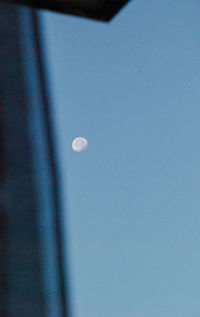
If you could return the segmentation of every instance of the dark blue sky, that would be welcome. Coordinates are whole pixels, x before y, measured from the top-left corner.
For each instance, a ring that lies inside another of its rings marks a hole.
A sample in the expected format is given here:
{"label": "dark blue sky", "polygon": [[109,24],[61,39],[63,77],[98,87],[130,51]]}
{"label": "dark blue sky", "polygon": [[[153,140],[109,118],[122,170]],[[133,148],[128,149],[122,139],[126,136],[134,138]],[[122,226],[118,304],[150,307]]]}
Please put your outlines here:
{"label": "dark blue sky", "polygon": [[[60,164],[65,219],[68,232],[69,259],[72,307],[73,317],[200,317],[200,311],[200,254],[199,250],[200,240],[200,168],[200,9],[200,2],[196,0],[136,0],[127,5],[112,22],[107,24],[55,13],[42,12],[47,63],[57,138],[58,153]],[[71,143],[76,136],[82,136],[88,139],[89,146],[84,152],[76,153],[72,151]]]}

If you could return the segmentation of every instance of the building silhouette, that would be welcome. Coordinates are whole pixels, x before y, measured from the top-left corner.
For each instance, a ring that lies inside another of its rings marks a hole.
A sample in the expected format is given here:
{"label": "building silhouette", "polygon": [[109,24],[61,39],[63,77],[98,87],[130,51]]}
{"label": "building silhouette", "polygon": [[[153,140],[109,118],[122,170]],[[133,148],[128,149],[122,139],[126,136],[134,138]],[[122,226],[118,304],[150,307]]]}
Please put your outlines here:
{"label": "building silhouette", "polygon": [[[123,0],[94,1],[84,0],[49,1],[41,0],[24,1],[5,1],[0,3],[0,160],[0,313],[0,317],[66,317],[70,315],[70,301],[67,288],[67,277],[64,272],[66,263],[63,251],[63,236],[60,215],[59,183],[54,148],[54,142],[49,111],[50,101],[46,82],[42,56],[42,46],[39,29],[37,10],[27,7],[45,8],[107,21],[111,19],[127,1]],[[26,6],[14,4],[18,2]]]}

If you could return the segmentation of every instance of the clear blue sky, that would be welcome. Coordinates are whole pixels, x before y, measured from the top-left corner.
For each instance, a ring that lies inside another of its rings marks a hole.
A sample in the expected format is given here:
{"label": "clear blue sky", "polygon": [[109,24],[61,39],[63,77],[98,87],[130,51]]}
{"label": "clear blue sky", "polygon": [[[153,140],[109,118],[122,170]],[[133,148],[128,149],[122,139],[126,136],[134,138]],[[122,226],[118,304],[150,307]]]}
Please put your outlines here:
{"label": "clear blue sky", "polygon": [[[200,2],[196,0],[135,0],[125,7],[111,23],[107,24],[55,13],[42,13],[43,25],[54,121],[56,129],[58,153],[60,164],[65,221],[64,225],[68,231],[68,253],[72,317],[200,317],[200,134]],[[72,152],[71,144],[76,136],[82,136],[88,139],[89,146],[83,153]]]}

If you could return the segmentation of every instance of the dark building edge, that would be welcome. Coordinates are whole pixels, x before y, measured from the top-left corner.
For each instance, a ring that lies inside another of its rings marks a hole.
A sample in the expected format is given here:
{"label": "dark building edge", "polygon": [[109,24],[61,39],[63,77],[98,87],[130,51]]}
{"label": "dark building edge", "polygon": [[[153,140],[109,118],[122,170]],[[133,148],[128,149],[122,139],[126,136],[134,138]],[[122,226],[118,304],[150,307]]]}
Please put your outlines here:
{"label": "dark building edge", "polygon": [[5,317],[16,317],[21,316],[35,306],[35,313],[37,309],[38,316],[44,316],[45,312],[45,301],[43,291],[42,278],[40,262],[40,249],[36,215],[36,199],[33,186],[33,179],[31,159],[31,142],[28,133],[27,111],[28,105],[26,96],[25,81],[23,69],[23,62],[20,37],[20,24],[21,20],[18,9],[14,6],[4,4],[0,3],[0,85],[0,120],[2,152],[1,161],[2,165],[1,186],[0,194],[1,198],[1,252],[2,256],[0,277],[1,281],[0,289],[1,295],[0,304],[0,316]]}
{"label": "dark building edge", "polygon": [[[89,6],[84,5],[76,6],[78,5],[67,4],[67,6],[64,2],[58,1],[45,1],[29,0],[29,5],[34,8],[41,9],[46,9],[58,12],[70,14],[87,18],[89,18],[103,21],[108,22],[121,10],[123,6],[129,2],[131,0],[112,0],[102,1],[104,5],[98,5],[97,9],[96,10],[92,10]],[[17,4],[20,3],[27,5],[27,0],[5,0],[3,1],[9,2],[13,2]]]}
{"label": "dark building edge", "polygon": [[59,278],[60,294],[62,314],[63,317],[69,317],[69,304],[67,300],[66,281],[66,273],[64,258],[63,241],[61,217],[60,213],[61,209],[60,198],[60,190],[59,185],[58,172],[56,166],[58,166],[55,155],[55,144],[53,135],[52,130],[50,108],[49,110],[50,101],[49,103],[48,93],[47,89],[48,85],[46,81],[46,76],[44,68],[43,60],[42,39],[39,29],[40,29],[40,24],[38,15],[36,11],[32,9],[32,14],[31,14],[34,36],[36,52],[38,67],[39,78],[43,103],[43,109],[45,121],[48,146],[48,155],[51,166],[51,172],[53,192],[54,212],[55,229],[56,237],[57,255]]}

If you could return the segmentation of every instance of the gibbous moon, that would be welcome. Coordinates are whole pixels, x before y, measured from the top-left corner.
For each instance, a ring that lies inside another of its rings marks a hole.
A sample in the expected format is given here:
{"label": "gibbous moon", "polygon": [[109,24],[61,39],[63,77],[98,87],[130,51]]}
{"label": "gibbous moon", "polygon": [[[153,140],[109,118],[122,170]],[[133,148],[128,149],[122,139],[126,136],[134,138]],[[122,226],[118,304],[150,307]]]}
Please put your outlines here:
{"label": "gibbous moon", "polygon": [[72,143],[72,149],[77,152],[80,152],[86,149],[88,144],[88,143],[87,139],[86,139],[82,137],[78,137],[74,139]]}

